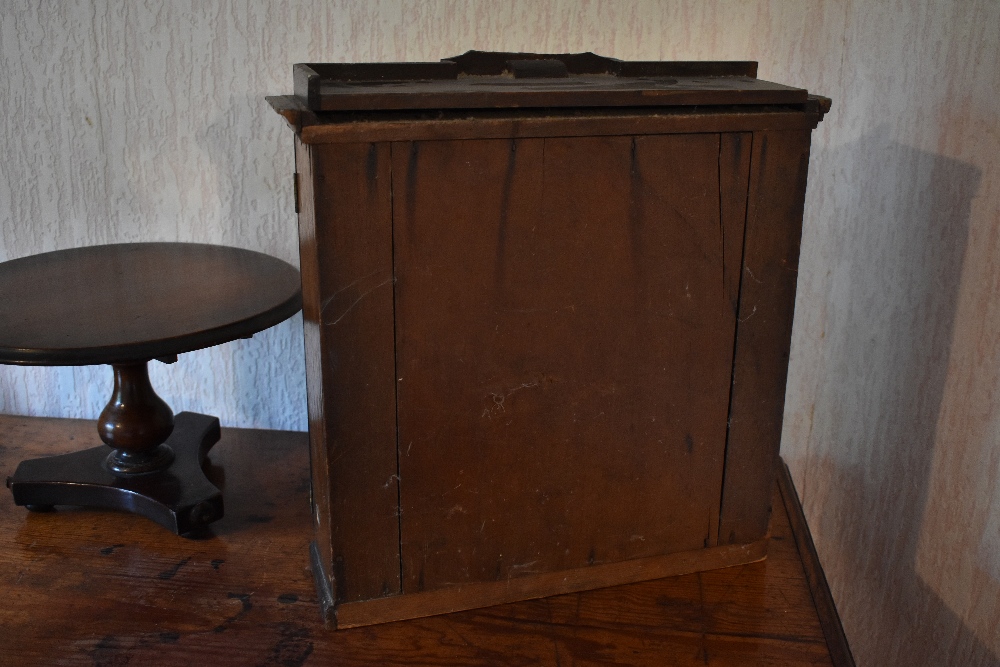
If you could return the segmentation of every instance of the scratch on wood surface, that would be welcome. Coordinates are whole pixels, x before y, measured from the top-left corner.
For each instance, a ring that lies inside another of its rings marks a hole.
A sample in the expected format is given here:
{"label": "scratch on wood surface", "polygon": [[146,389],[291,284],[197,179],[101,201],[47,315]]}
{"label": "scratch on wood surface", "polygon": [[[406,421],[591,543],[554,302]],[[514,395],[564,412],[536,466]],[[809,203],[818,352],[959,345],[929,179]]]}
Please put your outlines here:
{"label": "scratch on wood surface", "polygon": [[340,321],[359,303],[366,297],[377,289],[386,285],[392,282],[394,278],[390,277],[364,292],[347,307],[336,319],[326,324],[329,326],[335,325]]}
{"label": "scratch on wood surface", "polygon": [[180,570],[184,566],[191,561],[191,557],[186,557],[178,562],[172,567],[157,574],[157,578],[164,580],[168,580],[174,577]]}
{"label": "scratch on wood surface", "polygon": [[504,309],[503,312],[523,314],[549,312],[558,313],[564,311],[568,311],[575,314],[575,304],[569,304],[564,306],[556,308],[535,308],[513,309]]}
{"label": "scratch on wood surface", "polygon": [[488,418],[492,418],[493,414],[505,411],[504,403],[505,399],[521,389],[534,388],[540,386],[540,381],[536,379],[529,382],[525,382],[517,386],[511,388],[504,392],[491,392],[484,397],[492,400],[494,404],[485,408],[480,417]]}
{"label": "scratch on wood surface", "polygon": [[329,297],[324,301],[321,307],[321,315],[327,307],[338,295],[356,285],[360,282],[369,278],[379,273],[379,269],[364,276],[358,278],[337,290]]}

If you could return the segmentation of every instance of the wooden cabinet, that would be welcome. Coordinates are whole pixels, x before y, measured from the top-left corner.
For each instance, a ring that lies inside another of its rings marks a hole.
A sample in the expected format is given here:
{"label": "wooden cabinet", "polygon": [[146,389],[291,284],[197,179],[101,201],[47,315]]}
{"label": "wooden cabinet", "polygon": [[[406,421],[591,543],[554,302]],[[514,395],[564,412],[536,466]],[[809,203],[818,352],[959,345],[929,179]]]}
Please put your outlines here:
{"label": "wooden cabinet", "polygon": [[764,558],[780,434],[810,134],[830,104],[801,90],[757,80],[755,63],[628,63],[586,54],[555,56],[472,52],[438,64],[296,65],[296,95],[269,99],[295,130],[316,539],[313,564],[339,627],[349,627],[738,564]]}

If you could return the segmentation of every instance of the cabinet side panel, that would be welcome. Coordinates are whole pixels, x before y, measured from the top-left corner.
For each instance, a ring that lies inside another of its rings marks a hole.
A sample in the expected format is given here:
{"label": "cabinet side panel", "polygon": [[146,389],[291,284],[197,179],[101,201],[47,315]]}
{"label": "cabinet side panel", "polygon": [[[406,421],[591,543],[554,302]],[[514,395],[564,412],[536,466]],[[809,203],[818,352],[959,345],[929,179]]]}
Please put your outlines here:
{"label": "cabinet side panel", "polygon": [[330,498],[328,462],[323,405],[322,370],[322,351],[319,322],[320,301],[319,274],[317,251],[312,159],[312,147],[303,143],[296,137],[295,144],[296,184],[299,207],[298,215],[300,270],[302,283],[304,343],[310,446],[311,507],[318,551],[321,562],[325,563],[323,572],[316,572],[314,576],[325,576],[333,560],[330,537]]}
{"label": "cabinet side panel", "polygon": [[[312,147],[312,202],[315,207],[316,280],[318,287],[317,312],[311,314],[320,340],[319,371],[322,377],[322,416],[327,463],[331,572],[336,603],[361,600],[399,593],[399,539],[395,400],[391,199],[389,148],[388,144],[343,144]],[[310,359],[308,374],[316,373],[316,359]]]}
{"label": "cabinet side panel", "polygon": [[392,146],[395,201],[403,583],[405,593],[443,588],[465,582],[502,581],[544,573],[704,548],[717,530],[733,346],[733,313],[723,277],[724,256],[719,191],[719,138],[716,134],[645,137],[562,138],[398,143]]}
{"label": "cabinet side panel", "polygon": [[810,137],[810,131],[768,131],[754,133],[751,163],[743,264],[737,322],[730,418],[718,543],[749,543],[767,534],[781,431],[796,282]]}

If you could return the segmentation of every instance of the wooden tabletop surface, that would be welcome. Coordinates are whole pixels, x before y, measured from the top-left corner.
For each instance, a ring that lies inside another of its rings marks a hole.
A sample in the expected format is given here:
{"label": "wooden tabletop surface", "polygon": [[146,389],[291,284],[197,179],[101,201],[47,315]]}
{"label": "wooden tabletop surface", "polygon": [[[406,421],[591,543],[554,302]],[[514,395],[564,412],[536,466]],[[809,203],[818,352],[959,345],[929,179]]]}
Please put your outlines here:
{"label": "wooden tabletop surface", "polygon": [[[0,655],[1,665],[349,665],[853,665],[792,490],[785,476],[775,496],[768,560],[750,565],[404,622],[334,632],[321,622],[307,551],[312,535],[308,497],[308,449],[306,433],[223,429],[222,441],[211,451],[210,475],[225,488],[226,515],[204,540],[181,539],[142,517],[109,511],[63,509],[35,514],[14,506],[9,492],[0,493]],[[0,472],[8,476],[21,459],[78,450],[99,443],[93,421],[0,416]]]}
{"label": "wooden tabletop surface", "polygon": [[263,253],[230,247],[189,243],[127,243],[68,249],[26,257],[0,263],[0,364],[83,365],[145,360],[182,353],[248,336],[287,319],[301,307],[299,272],[293,266]]}

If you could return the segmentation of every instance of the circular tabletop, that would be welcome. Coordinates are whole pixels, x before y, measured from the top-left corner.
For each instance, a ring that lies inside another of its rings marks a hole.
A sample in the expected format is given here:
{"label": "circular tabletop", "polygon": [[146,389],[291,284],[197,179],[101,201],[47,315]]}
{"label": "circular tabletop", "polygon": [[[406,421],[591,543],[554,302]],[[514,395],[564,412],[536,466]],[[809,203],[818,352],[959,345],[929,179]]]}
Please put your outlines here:
{"label": "circular tabletop", "polygon": [[26,365],[83,365],[132,362],[175,355],[249,336],[278,323],[301,309],[300,273],[288,263],[258,252],[222,246],[187,243],[129,243],[61,250],[0,263],[0,363]]}

